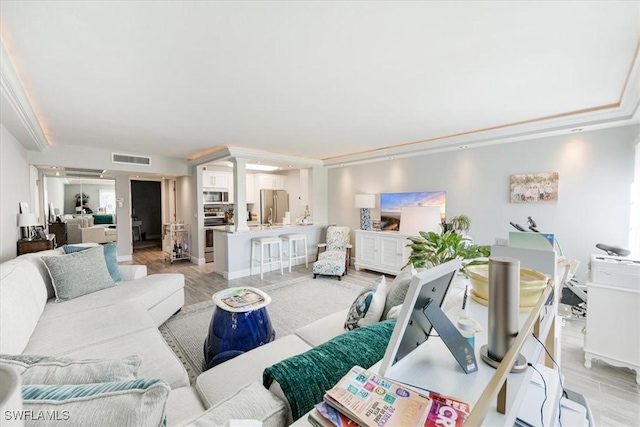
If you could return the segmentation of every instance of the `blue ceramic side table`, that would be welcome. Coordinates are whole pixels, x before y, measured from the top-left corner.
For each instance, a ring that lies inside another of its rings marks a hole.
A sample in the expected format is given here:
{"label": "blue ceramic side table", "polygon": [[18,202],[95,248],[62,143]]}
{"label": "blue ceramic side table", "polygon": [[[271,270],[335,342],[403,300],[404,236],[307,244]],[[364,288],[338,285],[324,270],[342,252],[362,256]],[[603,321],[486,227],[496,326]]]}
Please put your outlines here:
{"label": "blue ceramic side table", "polygon": [[215,304],[208,335],[204,344],[204,371],[214,366],[275,339],[275,332],[268,314],[266,307],[271,301],[271,297],[259,289],[248,287],[226,289],[215,294],[212,298]]}

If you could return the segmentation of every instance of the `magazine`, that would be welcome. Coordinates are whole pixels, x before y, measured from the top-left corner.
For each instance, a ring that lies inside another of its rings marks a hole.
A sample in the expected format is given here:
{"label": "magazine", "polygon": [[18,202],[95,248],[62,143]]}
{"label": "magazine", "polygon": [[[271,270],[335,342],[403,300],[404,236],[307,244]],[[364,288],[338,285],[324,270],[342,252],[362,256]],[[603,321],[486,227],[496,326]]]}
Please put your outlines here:
{"label": "magazine", "polygon": [[316,427],[360,427],[357,423],[324,402],[323,402],[316,405],[314,410],[310,412],[308,419],[311,424]]}
{"label": "magazine", "polygon": [[374,374],[356,365],[331,389],[324,395],[324,401],[358,424],[367,427],[403,426],[412,427],[418,426],[431,427],[449,426],[462,427],[470,412],[470,404],[455,398],[431,392],[422,392]]}
{"label": "magazine", "polygon": [[260,293],[250,288],[236,288],[223,291],[217,295],[221,303],[232,309],[240,309],[259,306],[265,301],[265,297]]}

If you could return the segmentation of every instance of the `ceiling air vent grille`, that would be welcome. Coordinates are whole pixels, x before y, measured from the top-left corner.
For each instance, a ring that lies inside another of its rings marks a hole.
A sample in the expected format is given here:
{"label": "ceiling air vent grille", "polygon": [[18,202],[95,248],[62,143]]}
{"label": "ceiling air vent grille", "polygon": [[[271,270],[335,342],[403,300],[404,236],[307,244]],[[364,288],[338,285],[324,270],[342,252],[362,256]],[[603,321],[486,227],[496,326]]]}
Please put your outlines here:
{"label": "ceiling air vent grille", "polygon": [[138,156],[128,155],[124,154],[112,153],[112,163],[132,164],[139,165],[150,166],[151,161],[151,157],[143,156]]}

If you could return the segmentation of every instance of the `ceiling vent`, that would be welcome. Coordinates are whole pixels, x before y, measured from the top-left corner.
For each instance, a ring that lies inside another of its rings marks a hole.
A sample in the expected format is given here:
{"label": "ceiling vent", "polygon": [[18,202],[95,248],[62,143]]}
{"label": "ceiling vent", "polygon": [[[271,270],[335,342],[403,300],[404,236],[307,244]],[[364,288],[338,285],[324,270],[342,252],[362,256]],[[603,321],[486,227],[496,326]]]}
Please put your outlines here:
{"label": "ceiling vent", "polygon": [[143,156],[136,156],[116,153],[112,153],[112,163],[130,164],[139,165],[150,166],[151,161],[151,157]]}
{"label": "ceiling vent", "polygon": [[107,171],[103,169],[95,169],[75,168],[65,167],[65,176],[99,176],[105,173]]}

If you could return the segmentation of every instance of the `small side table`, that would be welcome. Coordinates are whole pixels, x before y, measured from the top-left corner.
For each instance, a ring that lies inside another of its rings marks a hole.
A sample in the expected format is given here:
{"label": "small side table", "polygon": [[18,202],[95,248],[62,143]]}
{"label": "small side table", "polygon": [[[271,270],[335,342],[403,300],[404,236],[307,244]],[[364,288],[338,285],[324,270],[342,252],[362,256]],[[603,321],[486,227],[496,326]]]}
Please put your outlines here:
{"label": "small side table", "polygon": [[55,234],[49,234],[46,239],[22,239],[17,242],[17,256],[29,253],[39,252],[41,251],[55,249],[56,245],[56,238]]}
{"label": "small side table", "polygon": [[223,290],[213,295],[212,299],[216,304],[212,317],[208,334],[204,343],[204,370],[209,369],[223,362],[274,340],[276,335],[266,308],[271,301],[271,297],[261,290],[250,287],[239,287]]}

